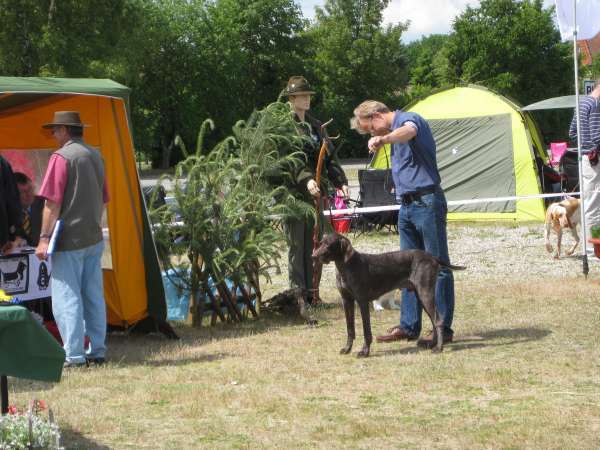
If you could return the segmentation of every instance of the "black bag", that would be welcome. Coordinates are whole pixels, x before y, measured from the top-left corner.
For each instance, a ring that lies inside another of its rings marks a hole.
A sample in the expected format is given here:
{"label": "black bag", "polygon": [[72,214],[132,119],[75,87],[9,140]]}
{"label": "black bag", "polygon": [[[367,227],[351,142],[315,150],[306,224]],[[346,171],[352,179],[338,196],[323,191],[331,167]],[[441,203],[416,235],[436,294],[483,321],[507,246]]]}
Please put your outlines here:
{"label": "black bag", "polygon": [[568,150],[561,158],[559,165],[559,173],[563,176],[562,185],[562,191],[567,192],[573,192],[578,189],[579,179],[578,154],[577,151]]}

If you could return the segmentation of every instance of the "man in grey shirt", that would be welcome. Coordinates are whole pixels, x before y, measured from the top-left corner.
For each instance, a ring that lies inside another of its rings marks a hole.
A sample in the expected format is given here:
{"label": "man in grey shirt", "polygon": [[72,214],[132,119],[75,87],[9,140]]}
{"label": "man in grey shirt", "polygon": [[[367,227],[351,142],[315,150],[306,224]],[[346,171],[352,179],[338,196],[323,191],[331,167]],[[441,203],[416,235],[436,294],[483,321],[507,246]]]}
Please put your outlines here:
{"label": "man in grey shirt", "polygon": [[[46,124],[43,128],[51,128],[53,136],[61,148],[52,155],[38,196],[46,199],[42,220],[41,232],[36,254],[41,259],[47,259],[49,242],[57,220],[62,221],[52,258],[52,301],[53,313],[60,332],[66,354],[65,367],[87,366],[91,363],[101,364],[105,361],[106,308],[104,299],[101,260],[104,245],[101,223],[104,205],[108,200],[103,160],[99,152],[83,142],[83,125],[78,112],[70,111],[55,112],[53,122]],[[84,336],[89,336],[89,347],[85,349]]]}

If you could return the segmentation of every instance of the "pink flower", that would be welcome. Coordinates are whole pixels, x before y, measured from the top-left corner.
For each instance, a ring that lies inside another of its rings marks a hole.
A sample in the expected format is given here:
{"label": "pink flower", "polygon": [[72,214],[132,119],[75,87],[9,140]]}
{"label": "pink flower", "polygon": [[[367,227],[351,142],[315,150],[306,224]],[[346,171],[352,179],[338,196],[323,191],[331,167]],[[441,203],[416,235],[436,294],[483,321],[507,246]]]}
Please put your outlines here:
{"label": "pink flower", "polygon": [[37,404],[37,407],[38,411],[42,411],[47,409],[47,405],[44,400],[36,400]]}

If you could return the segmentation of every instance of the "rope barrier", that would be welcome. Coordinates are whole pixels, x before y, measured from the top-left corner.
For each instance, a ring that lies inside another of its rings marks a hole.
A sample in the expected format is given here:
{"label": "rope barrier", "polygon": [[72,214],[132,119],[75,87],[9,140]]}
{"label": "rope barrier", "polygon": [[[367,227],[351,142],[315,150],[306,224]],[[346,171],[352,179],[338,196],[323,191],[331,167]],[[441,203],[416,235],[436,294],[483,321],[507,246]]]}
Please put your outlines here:
{"label": "rope barrier", "polygon": [[[447,203],[449,206],[474,204],[481,203],[504,202],[511,201],[536,199],[558,197],[575,196],[579,196],[581,192],[563,193],[538,194],[532,195],[485,198],[448,201]],[[386,205],[370,207],[357,207],[328,211],[324,211],[324,216],[346,214],[351,215],[400,210],[401,205],[396,204],[394,205]]]}

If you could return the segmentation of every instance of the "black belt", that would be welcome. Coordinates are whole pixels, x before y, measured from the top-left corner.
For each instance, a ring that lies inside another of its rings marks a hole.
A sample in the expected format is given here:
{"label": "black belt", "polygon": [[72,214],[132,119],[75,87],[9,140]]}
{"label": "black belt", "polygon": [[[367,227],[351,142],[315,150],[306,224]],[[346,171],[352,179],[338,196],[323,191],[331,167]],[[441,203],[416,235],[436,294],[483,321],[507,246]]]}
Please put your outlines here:
{"label": "black belt", "polygon": [[402,205],[408,205],[416,201],[420,201],[422,196],[433,193],[437,190],[437,186],[433,186],[431,187],[422,189],[418,191],[413,193],[409,193],[401,194],[400,199]]}

